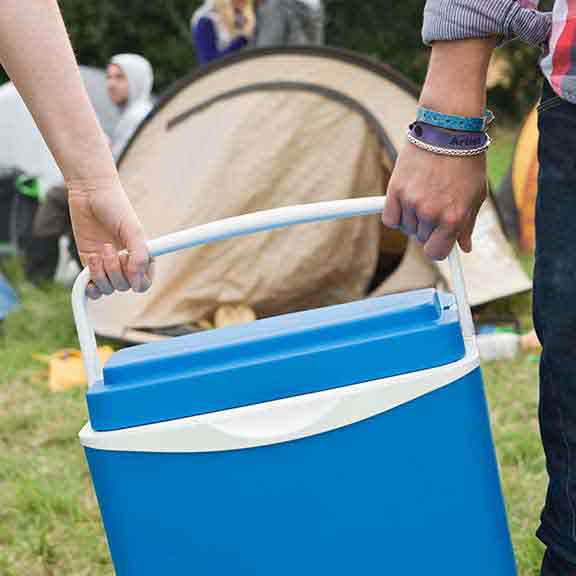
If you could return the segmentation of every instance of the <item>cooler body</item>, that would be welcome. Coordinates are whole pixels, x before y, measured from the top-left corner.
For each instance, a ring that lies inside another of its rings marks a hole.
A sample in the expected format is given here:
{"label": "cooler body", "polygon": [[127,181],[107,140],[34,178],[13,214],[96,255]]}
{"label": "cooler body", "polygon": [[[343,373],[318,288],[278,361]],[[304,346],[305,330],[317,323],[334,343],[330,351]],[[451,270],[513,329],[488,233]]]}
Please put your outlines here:
{"label": "cooler body", "polygon": [[193,575],[204,576],[365,576],[372,575],[511,576],[516,575],[477,354],[463,342],[453,299],[429,290],[260,321],[252,325],[125,350],[109,362],[102,382],[88,394],[91,422],[81,433],[117,574],[121,576]]}
{"label": "cooler body", "polygon": [[233,451],[182,454],[123,452],[86,449],[116,570],[119,576],[145,576],[193,574],[200,576],[338,576],[363,575],[420,576],[424,574],[448,576],[510,576],[516,573],[490,432],[480,373],[477,369],[464,378],[416,400],[360,422],[333,431],[285,443]]}

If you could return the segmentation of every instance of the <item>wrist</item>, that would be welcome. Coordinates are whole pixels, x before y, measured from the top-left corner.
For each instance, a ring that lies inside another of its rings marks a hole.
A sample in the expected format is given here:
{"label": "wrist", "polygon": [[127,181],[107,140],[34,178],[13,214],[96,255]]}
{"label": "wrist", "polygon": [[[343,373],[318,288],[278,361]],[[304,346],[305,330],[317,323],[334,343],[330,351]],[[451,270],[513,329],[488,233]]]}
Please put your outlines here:
{"label": "wrist", "polygon": [[486,83],[488,67],[491,55],[497,39],[483,39],[446,42],[438,42],[433,45],[431,58],[427,76],[420,98],[420,105],[441,113],[475,117],[483,116],[486,100]]}
{"label": "wrist", "polygon": [[55,145],[55,156],[62,171],[66,182],[83,182],[98,181],[104,179],[112,180],[118,177],[117,170],[108,141],[103,131],[98,126],[98,129],[80,134],[75,131],[69,132],[61,132],[59,141]]}
{"label": "wrist", "polygon": [[107,175],[93,175],[85,177],[74,177],[65,179],[65,184],[70,194],[75,195],[90,195],[97,192],[99,194],[111,191],[118,190],[118,187],[121,186],[118,173],[115,171]]}

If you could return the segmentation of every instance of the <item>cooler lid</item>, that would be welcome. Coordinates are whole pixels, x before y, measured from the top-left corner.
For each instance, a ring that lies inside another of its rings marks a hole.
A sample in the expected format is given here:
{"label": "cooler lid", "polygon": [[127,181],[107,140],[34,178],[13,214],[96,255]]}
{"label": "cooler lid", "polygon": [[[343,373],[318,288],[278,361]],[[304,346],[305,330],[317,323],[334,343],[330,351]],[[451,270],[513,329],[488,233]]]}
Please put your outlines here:
{"label": "cooler lid", "polygon": [[454,362],[464,357],[465,349],[453,296],[428,289],[269,318],[249,324],[205,332],[125,349],[114,354],[104,369],[104,379],[88,390],[87,398],[92,428],[98,431],[107,431],[177,419],[321,391],[436,367]]}

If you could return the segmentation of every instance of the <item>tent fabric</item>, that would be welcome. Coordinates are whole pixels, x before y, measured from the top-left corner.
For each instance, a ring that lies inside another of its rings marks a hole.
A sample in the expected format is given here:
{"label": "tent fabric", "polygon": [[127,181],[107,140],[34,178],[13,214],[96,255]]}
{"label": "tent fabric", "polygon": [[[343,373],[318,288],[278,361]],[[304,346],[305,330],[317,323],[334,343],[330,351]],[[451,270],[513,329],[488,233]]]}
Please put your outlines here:
{"label": "tent fabric", "polygon": [[533,252],[535,248],[535,216],[538,185],[538,173],[539,169],[538,156],[538,133],[537,110],[535,106],[525,120],[517,140],[514,152],[512,167],[502,183],[496,198],[507,236],[517,242],[524,251]]}
{"label": "tent fabric", "polygon": [[[0,88],[0,132],[3,136],[0,140],[0,166],[4,168],[17,168],[33,176],[41,177],[44,190],[62,182],[62,176],[52,156],[23,101],[12,83],[5,83]],[[81,73],[89,96],[94,106],[100,121],[105,131],[110,135],[116,122],[118,112],[109,99],[106,90],[105,72],[95,68],[81,66]]]}
{"label": "tent fabric", "polygon": [[535,247],[535,210],[538,185],[537,181],[539,168],[537,151],[538,143],[538,136],[537,110],[535,107],[526,119],[518,139],[514,155],[512,174],[512,182],[515,205],[517,210],[518,218],[519,238],[520,244],[525,250],[534,251]]}
{"label": "tent fabric", "polygon": [[[223,60],[179,83],[163,99],[137,133],[120,161],[119,171],[126,190],[150,237],[154,237],[226,217],[282,206],[383,194],[398,150],[404,143],[406,127],[416,114],[416,92],[410,84],[388,67],[339,50],[320,48],[293,48],[255,51]],[[394,233],[383,229],[377,216],[302,226],[226,241],[157,259],[154,287],[144,296],[116,295],[91,305],[97,331],[104,336],[145,341],[142,330],[193,323],[210,317],[221,304],[248,304],[259,317],[351,301],[368,295],[381,253],[405,248]],[[476,276],[470,280],[472,303],[477,304],[528,289],[531,285],[515,260],[500,231],[490,205],[486,205],[482,242],[488,245],[485,258],[465,258],[464,267]],[[375,290],[374,295],[434,285],[446,279],[446,270],[429,262],[416,242],[409,241],[398,269]],[[492,287],[482,281],[498,257],[507,271]]]}
{"label": "tent fabric", "polygon": [[2,274],[0,274],[0,321],[6,318],[10,313],[14,311],[18,304],[18,300],[16,294]]}

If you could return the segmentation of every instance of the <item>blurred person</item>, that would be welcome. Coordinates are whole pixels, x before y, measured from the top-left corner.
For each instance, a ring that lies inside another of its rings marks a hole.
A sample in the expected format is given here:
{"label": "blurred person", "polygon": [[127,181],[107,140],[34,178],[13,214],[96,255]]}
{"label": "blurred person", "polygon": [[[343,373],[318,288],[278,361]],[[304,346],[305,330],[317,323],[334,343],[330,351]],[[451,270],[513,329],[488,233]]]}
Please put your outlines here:
{"label": "blurred person", "polygon": [[153,69],[148,60],[137,54],[126,53],[113,56],[107,68],[107,89],[110,100],[120,109],[120,116],[113,133],[111,140],[112,153],[117,162],[133,135],[142,122],[153,108],[152,91],[154,80]]}
{"label": "blurred person", "polygon": [[[536,243],[533,298],[535,327],[543,349],[540,368],[540,427],[549,479],[548,489],[537,535],[546,547],[541,576],[576,576],[576,469],[572,464],[576,451],[576,358],[573,345],[576,331],[576,241],[573,233],[576,216],[576,32],[576,0],[556,0],[552,13],[538,12],[538,0],[428,0],[424,12],[423,39],[433,46],[428,72],[420,98],[419,117],[429,121],[421,123],[420,141],[416,133],[400,154],[388,188],[388,201],[383,217],[384,223],[419,238],[429,256],[439,259],[445,258],[457,240],[466,252],[472,249],[471,236],[478,211],[486,195],[486,159],[484,153],[467,156],[451,156],[437,149],[436,153],[422,146],[425,132],[441,135],[436,128],[430,128],[430,120],[445,125],[447,119],[456,119],[459,125],[482,126],[485,112],[487,70],[494,48],[504,40],[519,37],[531,44],[543,48],[541,67],[545,77],[538,114],[539,134],[539,169],[536,214]],[[481,130],[477,135],[482,142],[486,137]],[[409,129],[414,133],[417,122]]]}
{"label": "blurred person", "polygon": [[254,44],[256,48],[276,46],[307,45],[319,45],[324,44],[325,12],[322,0],[259,0],[257,14],[257,27]]}
{"label": "blurred person", "polygon": [[201,66],[247,47],[253,35],[255,28],[255,16],[252,2],[248,0],[205,0],[204,4],[194,13],[191,23],[192,35],[195,50]]}

